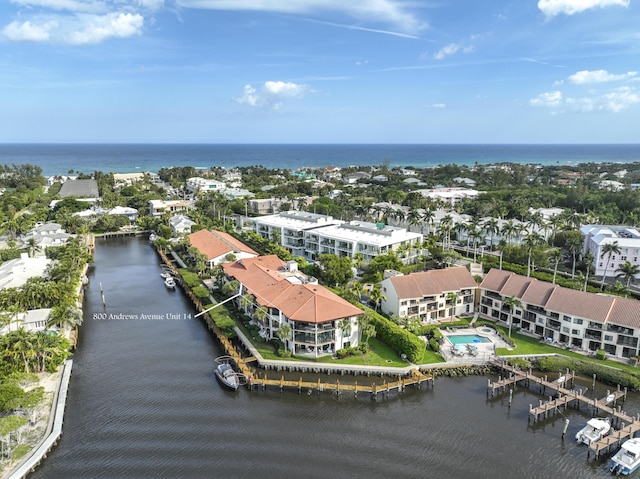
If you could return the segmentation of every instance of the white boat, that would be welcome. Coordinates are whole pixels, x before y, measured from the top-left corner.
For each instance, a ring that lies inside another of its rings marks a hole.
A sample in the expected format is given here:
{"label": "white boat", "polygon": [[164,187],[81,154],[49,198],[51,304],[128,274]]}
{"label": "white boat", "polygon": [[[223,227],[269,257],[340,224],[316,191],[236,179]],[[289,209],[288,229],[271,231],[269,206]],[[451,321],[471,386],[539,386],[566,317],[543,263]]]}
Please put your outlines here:
{"label": "white boat", "polygon": [[165,271],[161,273],[160,276],[165,279],[174,277],[173,276],[169,271]]}
{"label": "white boat", "polygon": [[149,242],[151,243],[155,242],[158,238],[158,237],[155,233],[151,233],[149,236]]}
{"label": "white boat", "polygon": [[611,428],[610,420],[607,418],[595,418],[588,420],[586,426],[576,433],[576,442],[588,445],[599,440],[608,434]]}
{"label": "white boat", "polygon": [[634,472],[640,467],[640,438],[632,438],[623,443],[620,450],[610,459],[610,469],[612,473],[626,475],[632,474]]}
{"label": "white boat", "polygon": [[240,381],[237,374],[229,363],[221,363],[216,366],[215,373],[216,377],[222,386],[228,389],[236,391],[240,385]]}
{"label": "white boat", "polygon": [[174,289],[176,285],[175,281],[173,277],[167,277],[169,278],[165,278],[164,283],[166,287],[170,289]]}

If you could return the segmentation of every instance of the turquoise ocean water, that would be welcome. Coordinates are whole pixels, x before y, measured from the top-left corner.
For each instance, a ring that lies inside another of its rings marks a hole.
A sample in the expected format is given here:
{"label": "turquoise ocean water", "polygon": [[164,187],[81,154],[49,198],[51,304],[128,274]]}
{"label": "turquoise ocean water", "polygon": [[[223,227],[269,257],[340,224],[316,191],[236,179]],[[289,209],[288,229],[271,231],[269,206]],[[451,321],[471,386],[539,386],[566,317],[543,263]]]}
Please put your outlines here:
{"label": "turquoise ocean water", "polygon": [[193,166],[199,168],[261,165],[269,169],[280,168],[293,170],[306,167],[382,165],[387,160],[390,166],[410,166],[421,168],[446,164],[468,165],[501,163],[505,162],[547,165],[574,165],[579,163],[602,162],[625,163],[640,162],[640,144],[632,145],[431,145],[376,144],[372,145],[353,144],[327,145],[286,145],[264,144],[241,145],[219,144],[214,145],[196,144],[0,144],[0,164],[17,164],[28,163],[41,166],[44,175],[66,174],[70,171],[88,173],[95,171],[126,173],[142,171],[157,172],[160,168],[175,166]]}

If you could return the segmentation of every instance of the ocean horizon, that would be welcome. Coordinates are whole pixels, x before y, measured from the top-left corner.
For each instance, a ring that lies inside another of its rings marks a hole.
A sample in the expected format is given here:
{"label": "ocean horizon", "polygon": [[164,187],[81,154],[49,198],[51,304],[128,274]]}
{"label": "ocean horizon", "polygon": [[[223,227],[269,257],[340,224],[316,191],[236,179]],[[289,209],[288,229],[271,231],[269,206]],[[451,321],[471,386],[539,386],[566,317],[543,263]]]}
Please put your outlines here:
{"label": "ocean horizon", "polygon": [[90,173],[97,171],[118,173],[157,172],[162,168],[192,166],[199,169],[214,167],[246,167],[259,165],[269,169],[283,169],[294,170],[308,168],[363,166],[377,166],[388,162],[390,167],[404,167],[425,168],[451,164],[470,166],[505,163],[531,164],[543,166],[573,166],[584,163],[629,163],[640,162],[640,144],[220,144],[94,143],[0,143],[0,164],[32,164],[42,168],[44,176]]}

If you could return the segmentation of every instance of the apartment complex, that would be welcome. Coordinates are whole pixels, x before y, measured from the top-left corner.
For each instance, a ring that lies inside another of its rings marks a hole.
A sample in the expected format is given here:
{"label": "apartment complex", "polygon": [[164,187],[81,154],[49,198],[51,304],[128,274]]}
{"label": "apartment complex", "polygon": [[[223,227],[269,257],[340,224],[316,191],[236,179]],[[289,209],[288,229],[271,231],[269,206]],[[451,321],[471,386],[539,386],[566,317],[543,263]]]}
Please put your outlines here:
{"label": "apartment complex", "polygon": [[[253,304],[244,307],[247,314],[251,315],[261,328],[260,335],[267,339],[277,338],[277,330],[286,323],[291,329],[291,333],[285,341],[286,347],[294,354],[312,354],[316,356],[331,354],[336,350],[350,346],[357,346],[359,339],[358,318],[363,311],[325,288],[319,285],[315,279],[307,276],[298,270],[296,261],[284,262],[274,255],[243,259],[232,263],[223,263],[223,268],[229,280],[239,281],[238,293],[242,296],[249,295],[254,299]],[[267,312],[263,319],[255,312],[261,307]],[[244,302],[237,298],[238,305]]]}
{"label": "apartment complex", "polygon": [[[492,269],[486,276],[480,286],[480,296],[479,313],[485,317],[504,322],[512,321],[512,325],[546,340],[584,351],[595,351],[602,349],[611,355],[624,358],[631,358],[639,355],[640,323],[640,301],[614,296],[584,292],[562,287],[510,272]],[[515,298],[522,304],[514,308],[512,319],[510,307],[504,301],[509,298]]]}
{"label": "apartment complex", "polygon": [[[616,269],[628,261],[633,265],[640,265],[640,232],[635,227],[625,226],[617,226],[587,225],[579,229],[584,236],[583,253],[591,253],[594,257],[593,267],[596,276],[600,276],[604,275],[606,270],[607,276],[614,276],[617,274]],[[603,248],[608,244],[617,243],[620,250],[620,254],[612,254],[609,260],[608,254],[603,254]]]}
{"label": "apartment complex", "polygon": [[388,277],[382,281],[381,286],[385,298],[381,303],[381,310],[388,315],[393,314],[403,317],[419,319],[423,322],[438,322],[455,316],[474,313],[474,307],[475,293],[478,287],[470,272],[462,266],[405,275],[399,274]]}
{"label": "apartment complex", "polygon": [[316,260],[320,254],[334,254],[340,257],[355,257],[358,253],[366,263],[378,255],[396,251],[408,263],[418,254],[416,249],[422,242],[423,234],[408,231],[404,228],[377,223],[358,221],[345,222],[328,216],[300,211],[291,211],[263,217],[252,218],[254,231],[263,237],[278,242],[290,251],[294,257],[303,257],[308,260]]}

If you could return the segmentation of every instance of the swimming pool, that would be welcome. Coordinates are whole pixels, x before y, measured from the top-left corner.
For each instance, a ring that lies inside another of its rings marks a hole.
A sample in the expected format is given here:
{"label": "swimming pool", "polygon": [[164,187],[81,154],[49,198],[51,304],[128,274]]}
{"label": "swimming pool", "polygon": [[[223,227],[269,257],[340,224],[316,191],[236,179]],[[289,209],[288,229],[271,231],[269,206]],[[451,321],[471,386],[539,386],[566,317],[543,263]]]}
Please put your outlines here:
{"label": "swimming pool", "polygon": [[465,335],[448,335],[447,338],[451,343],[455,345],[462,344],[485,343],[491,343],[491,340],[485,337],[475,334],[467,334]]}

